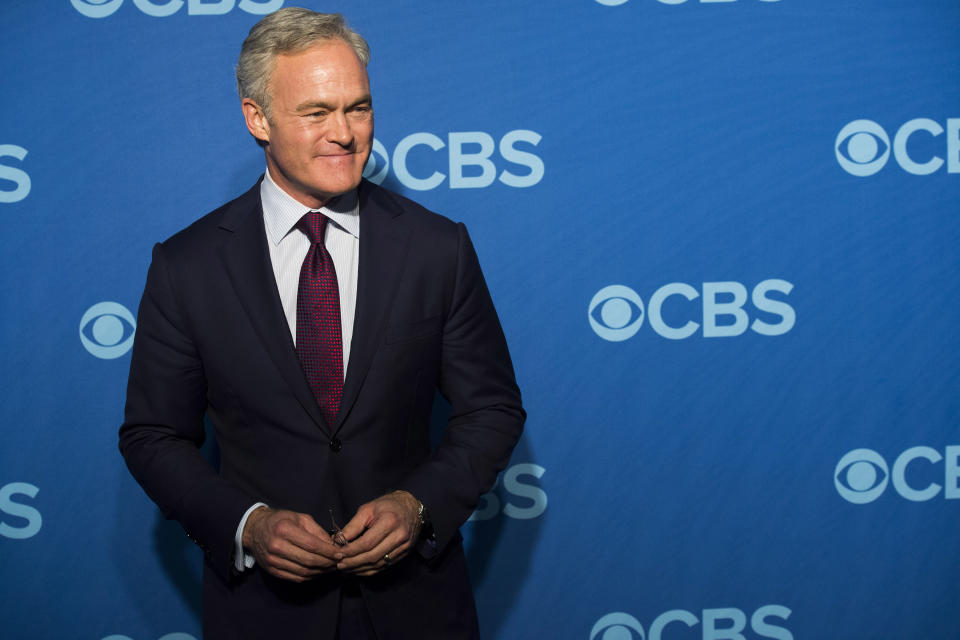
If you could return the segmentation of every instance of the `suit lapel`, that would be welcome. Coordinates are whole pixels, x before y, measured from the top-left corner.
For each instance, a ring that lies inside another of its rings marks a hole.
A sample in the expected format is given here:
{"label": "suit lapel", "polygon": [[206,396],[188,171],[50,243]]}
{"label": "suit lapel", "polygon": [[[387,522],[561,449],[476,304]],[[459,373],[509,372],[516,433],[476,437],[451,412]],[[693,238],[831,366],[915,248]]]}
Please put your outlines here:
{"label": "suit lapel", "polygon": [[296,354],[273,274],[262,216],[258,182],[252,189],[232,203],[220,222],[220,229],[231,234],[220,250],[231,284],[260,340],[282,376],[299,402],[317,425],[329,435],[333,431],[327,424],[313,395]]}
{"label": "suit lapel", "polygon": [[359,190],[360,222],[360,249],[356,308],[350,358],[347,370],[340,410],[335,421],[334,432],[341,428],[359,393],[381,339],[382,334],[403,269],[409,241],[409,231],[399,224],[396,218],[402,214],[402,209],[380,189],[362,180]]}

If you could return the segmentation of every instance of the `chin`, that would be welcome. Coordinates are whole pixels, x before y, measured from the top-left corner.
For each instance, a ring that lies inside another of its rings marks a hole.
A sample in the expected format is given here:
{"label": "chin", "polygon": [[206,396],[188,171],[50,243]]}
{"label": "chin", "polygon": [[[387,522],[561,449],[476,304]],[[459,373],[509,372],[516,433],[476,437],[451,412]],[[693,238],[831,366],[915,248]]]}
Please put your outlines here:
{"label": "chin", "polygon": [[341,194],[356,188],[359,184],[363,173],[353,175],[340,177],[332,180],[330,175],[326,175],[323,180],[319,180],[314,182],[317,192]]}

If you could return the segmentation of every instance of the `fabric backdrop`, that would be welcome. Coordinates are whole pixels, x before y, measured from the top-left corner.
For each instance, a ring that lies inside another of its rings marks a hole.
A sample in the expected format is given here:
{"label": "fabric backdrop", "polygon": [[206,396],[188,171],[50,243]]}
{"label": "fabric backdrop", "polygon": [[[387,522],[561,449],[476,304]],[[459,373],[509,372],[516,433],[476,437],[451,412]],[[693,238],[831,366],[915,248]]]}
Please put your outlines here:
{"label": "fabric backdrop", "polygon": [[[366,176],[469,226],[507,335],[530,419],[512,462],[464,530],[485,638],[598,640],[953,639],[959,638],[960,355],[960,4],[953,0],[589,0],[452,2],[344,0],[337,4],[303,0],[312,9],[341,12],[371,42],[377,142]],[[176,523],[165,522],[128,474],[116,446],[138,304],[153,244],[248,188],[264,169],[263,153],[244,130],[232,68],[249,27],[285,0],[3,0],[0,202],[3,355],[0,466],[0,636],[13,639],[180,640],[199,638],[199,553]]]}

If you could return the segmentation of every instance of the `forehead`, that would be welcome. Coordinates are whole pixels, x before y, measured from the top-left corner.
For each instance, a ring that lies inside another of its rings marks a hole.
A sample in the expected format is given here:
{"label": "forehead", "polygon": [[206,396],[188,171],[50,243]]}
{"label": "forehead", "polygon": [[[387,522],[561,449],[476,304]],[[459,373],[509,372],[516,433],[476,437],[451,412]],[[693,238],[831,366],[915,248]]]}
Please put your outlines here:
{"label": "forehead", "polygon": [[365,91],[369,89],[366,69],[356,53],[349,44],[339,38],[318,42],[301,51],[277,54],[271,79],[271,88],[276,92],[284,92],[306,90],[315,90],[323,87],[360,88]]}

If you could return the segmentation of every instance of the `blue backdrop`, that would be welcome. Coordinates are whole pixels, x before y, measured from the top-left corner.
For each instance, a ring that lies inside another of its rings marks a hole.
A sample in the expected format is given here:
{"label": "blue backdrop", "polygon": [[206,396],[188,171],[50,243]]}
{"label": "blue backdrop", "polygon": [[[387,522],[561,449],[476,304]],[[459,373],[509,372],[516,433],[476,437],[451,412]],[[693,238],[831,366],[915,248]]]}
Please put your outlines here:
{"label": "blue backdrop", "polygon": [[[960,638],[958,510],[960,503],[960,338],[955,328],[960,320],[960,4],[952,0],[588,0],[460,2],[344,0],[337,5],[309,1],[311,9],[341,11],[372,45],[371,75],[377,111],[376,147],[367,176],[469,226],[506,332],[530,419],[513,461],[464,529],[485,638],[605,640]],[[3,99],[0,105],[0,219],[6,239],[0,261],[3,352],[0,467],[0,636],[19,639],[186,640],[199,637],[199,554],[176,523],[165,522],[128,474],[116,448],[136,312],[153,244],[248,188],[263,170],[263,156],[244,128],[231,72],[247,29],[284,0],[3,0]]]}

